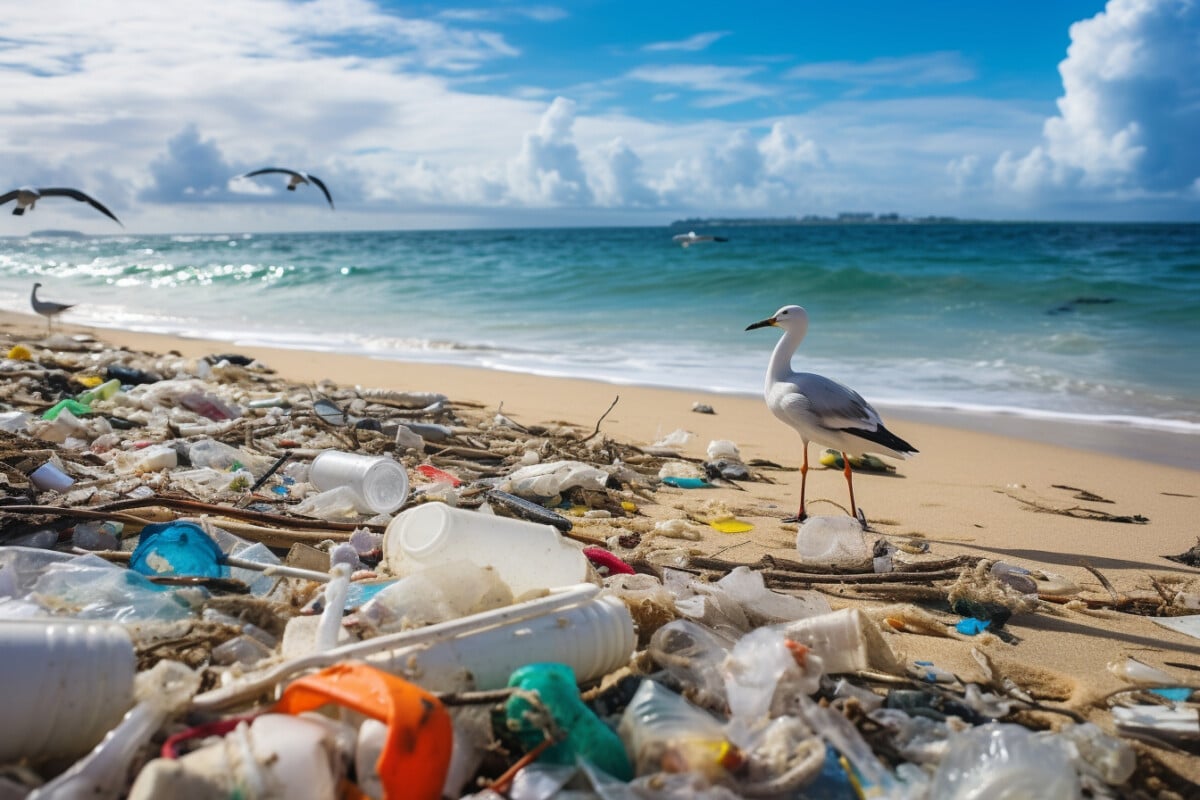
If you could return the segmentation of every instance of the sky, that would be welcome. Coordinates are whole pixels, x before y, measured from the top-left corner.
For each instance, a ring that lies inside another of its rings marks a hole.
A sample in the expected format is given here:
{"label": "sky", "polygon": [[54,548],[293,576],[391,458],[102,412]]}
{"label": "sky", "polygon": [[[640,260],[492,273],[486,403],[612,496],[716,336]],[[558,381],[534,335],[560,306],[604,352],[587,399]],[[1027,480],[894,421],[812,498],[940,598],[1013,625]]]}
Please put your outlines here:
{"label": "sky", "polygon": [[[412,3],[383,0],[88,0],[7,3],[0,35],[0,193],[22,187],[76,187],[108,206],[132,233],[658,225],[682,218],[832,216],[846,212],[1009,220],[1200,221],[1200,0],[929,0],[919,3],[795,0],[733,4],[704,0]],[[83,203],[51,196],[19,218],[0,209],[0,237],[55,227],[107,234],[121,229]],[[313,185],[286,192],[285,176],[237,177],[267,165],[309,172],[327,183],[337,207],[333,211]]]}

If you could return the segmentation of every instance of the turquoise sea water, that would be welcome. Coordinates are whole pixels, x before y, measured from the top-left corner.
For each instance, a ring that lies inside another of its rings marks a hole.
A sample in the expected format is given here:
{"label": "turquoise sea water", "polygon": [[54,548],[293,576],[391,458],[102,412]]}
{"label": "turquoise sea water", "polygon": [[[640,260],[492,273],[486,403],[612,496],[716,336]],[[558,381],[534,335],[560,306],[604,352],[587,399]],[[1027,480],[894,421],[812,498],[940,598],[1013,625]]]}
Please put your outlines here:
{"label": "turquoise sea water", "polygon": [[758,393],[776,332],[743,328],[791,302],[806,306],[812,324],[793,365],[850,384],[876,405],[972,409],[1200,433],[1200,225],[957,224],[737,226],[702,229],[730,240],[682,248],[671,240],[678,227],[87,237],[0,238],[0,307],[28,313],[28,288],[39,279],[43,297],[80,304],[64,318],[76,323],[215,337],[231,341],[368,354],[382,358],[457,363],[506,370],[748,394]]}

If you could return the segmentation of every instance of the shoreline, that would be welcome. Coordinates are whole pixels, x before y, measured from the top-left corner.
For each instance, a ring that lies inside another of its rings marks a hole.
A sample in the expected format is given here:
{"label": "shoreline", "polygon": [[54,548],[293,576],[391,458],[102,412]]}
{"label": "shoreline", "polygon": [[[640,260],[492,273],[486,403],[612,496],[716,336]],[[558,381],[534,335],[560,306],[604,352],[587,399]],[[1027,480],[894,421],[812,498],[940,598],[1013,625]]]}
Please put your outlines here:
{"label": "shoreline", "polygon": [[[870,401],[885,420],[914,422],[973,432],[986,433],[1177,468],[1200,471],[1200,426],[1181,420],[1162,420],[1160,425],[1153,425],[1155,418],[1088,415],[1001,406],[962,406],[953,404]],[[312,353],[321,358],[358,358],[381,363],[403,365],[414,369],[441,368],[502,376],[519,375],[545,381],[579,381],[619,390],[626,388],[762,401],[758,391],[716,390],[597,377],[582,377],[548,371],[530,371],[431,358],[314,348],[305,342],[291,346],[278,342],[261,343],[237,334],[228,339],[200,335],[60,321],[54,330],[82,331],[99,337],[121,335],[143,336],[168,341],[208,343],[257,351],[288,353]],[[10,324],[36,326],[39,317],[0,307],[0,320],[10,320]]]}

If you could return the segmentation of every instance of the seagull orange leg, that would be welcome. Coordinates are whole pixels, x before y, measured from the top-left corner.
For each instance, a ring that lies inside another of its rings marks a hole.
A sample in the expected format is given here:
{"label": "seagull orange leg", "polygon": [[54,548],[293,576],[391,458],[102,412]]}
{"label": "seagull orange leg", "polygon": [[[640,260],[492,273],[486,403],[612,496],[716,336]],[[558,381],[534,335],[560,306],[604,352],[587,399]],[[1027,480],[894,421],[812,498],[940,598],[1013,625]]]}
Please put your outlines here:
{"label": "seagull orange leg", "polygon": [[852,482],[852,471],[849,457],[847,453],[841,452],[844,464],[844,475],[848,484],[850,501],[850,515],[857,518],[857,508],[855,504],[854,494]]}

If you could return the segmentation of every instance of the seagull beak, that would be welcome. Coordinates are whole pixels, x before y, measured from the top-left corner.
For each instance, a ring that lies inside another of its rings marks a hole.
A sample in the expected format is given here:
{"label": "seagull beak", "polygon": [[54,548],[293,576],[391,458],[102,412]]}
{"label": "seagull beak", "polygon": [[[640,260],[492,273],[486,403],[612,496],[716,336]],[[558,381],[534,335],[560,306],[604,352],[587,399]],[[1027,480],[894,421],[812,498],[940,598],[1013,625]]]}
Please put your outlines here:
{"label": "seagull beak", "polygon": [[776,317],[765,319],[754,323],[748,326],[745,330],[747,331],[770,326],[776,326],[777,322]]}

